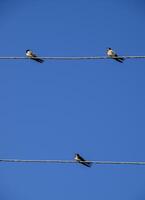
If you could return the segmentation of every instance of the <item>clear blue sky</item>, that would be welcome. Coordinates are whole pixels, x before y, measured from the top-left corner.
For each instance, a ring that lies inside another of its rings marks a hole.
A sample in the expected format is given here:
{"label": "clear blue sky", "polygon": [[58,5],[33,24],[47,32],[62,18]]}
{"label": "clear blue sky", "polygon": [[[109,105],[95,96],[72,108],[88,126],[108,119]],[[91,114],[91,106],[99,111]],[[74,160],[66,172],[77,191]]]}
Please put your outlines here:
{"label": "clear blue sky", "polygon": [[[145,161],[145,126],[144,122],[145,116],[145,60],[126,60],[123,64],[110,60],[86,61],[46,61],[43,65],[30,60],[0,60],[0,158],[35,159],[73,159],[75,151],[90,160],[135,161]],[[0,2],[0,23],[1,27],[0,36],[0,56],[25,56],[25,50],[30,49],[42,56],[104,56],[107,47],[111,47],[121,55],[145,55],[145,11],[145,2],[141,0],[124,0],[120,1],[110,0],[79,0],[69,1],[65,0],[17,1],[4,0]],[[68,200],[81,199],[86,200],[90,199],[107,200],[145,200],[145,166],[112,166],[96,165],[89,169],[77,164],[5,164],[0,163],[0,200],[26,200],[55,199]]]}

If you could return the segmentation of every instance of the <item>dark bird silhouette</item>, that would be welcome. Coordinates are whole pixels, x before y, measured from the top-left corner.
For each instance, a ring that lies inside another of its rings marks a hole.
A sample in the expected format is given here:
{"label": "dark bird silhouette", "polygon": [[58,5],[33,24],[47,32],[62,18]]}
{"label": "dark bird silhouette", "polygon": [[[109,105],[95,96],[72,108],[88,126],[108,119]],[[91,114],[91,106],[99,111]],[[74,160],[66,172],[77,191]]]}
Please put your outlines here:
{"label": "dark bird silhouette", "polygon": [[108,48],[106,52],[108,57],[109,57],[116,60],[117,61],[121,63],[123,63],[123,62],[125,59],[124,58],[119,56],[110,48]]}
{"label": "dark bird silhouette", "polygon": [[40,63],[43,63],[45,61],[42,59],[38,58],[38,56],[34,54],[31,50],[26,50],[26,55],[27,57]]}
{"label": "dark bird silhouette", "polygon": [[81,164],[86,165],[84,166],[91,167],[92,165],[92,163],[88,161],[87,161],[82,157],[78,154],[75,154],[74,160]]}

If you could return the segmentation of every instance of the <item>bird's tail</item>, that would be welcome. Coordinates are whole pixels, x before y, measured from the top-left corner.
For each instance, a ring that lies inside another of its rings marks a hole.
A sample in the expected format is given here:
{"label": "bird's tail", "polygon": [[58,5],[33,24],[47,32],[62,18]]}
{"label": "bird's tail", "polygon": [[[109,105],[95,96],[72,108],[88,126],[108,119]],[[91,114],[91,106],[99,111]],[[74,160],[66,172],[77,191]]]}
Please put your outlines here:
{"label": "bird's tail", "polygon": [[92,163],[90,162],[81,162],[82,164],[88,167],[91,167],[92,165]]}
{"label": "bird's tail", "polygon": [[126,59],[122,58],[114,58],[115,60],[121,63],[124,63],[122,62]]}
{"label": "bird's tail", "polygon": [[44,60],[39,58],[35,58],[36,61],[40,63],[43,63],[44,61]]}

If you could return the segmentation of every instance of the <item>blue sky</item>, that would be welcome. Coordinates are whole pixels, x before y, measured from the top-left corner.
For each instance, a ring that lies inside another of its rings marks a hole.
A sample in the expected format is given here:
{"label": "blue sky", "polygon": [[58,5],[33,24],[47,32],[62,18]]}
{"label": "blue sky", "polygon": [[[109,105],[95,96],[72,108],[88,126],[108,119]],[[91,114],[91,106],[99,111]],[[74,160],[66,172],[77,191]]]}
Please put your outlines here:
{"label": "blue sky", "polygon": [[[134,161],[145,161],[144,151],[145,127],[144,123],[145,111],[145,61],[131,59],[121,64],[112,60],[82,61],[46,61],[43,65],[30,60],[0,60],[0,136],[0,158],[35,159],[62,159],[71,160],[76,152],[91,160]],[[121,1],[89,0],[60,1],[56,0],[28,1],[7,1],[0,2],[0,11],[1,15],[0,22],[1,27],[0,36],[1,45],[0,56],[25,56],[25,49],[31,49],[39,55],[44,56],[104,56],[107,47],[111,47],[121,55],[145,55],[145,48],[144,41],[145,29],[144,25],[145,17],[144,9],[145,4],[144,0],[125,0]],[[145,196],[144,186],[145,182],[145,166],[112,166],[96,165],[89,169],[77,164],[9,164],[0,163],[0,199],[21,199],[34,200],[43,199],[86,199],[137,200],[143,200]]]}

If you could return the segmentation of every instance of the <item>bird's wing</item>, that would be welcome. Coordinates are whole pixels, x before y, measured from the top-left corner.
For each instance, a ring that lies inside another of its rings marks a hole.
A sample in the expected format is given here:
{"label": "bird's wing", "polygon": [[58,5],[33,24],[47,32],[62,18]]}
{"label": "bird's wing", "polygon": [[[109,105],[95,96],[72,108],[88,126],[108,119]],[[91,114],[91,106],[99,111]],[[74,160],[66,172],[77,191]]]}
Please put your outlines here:
{"label": "bird's wing", "polygon": [[79,155],[80,162],[81,161],[86,161],[84,158]]}
{"label": "bird's wing", "polygon": [[39,57],[37,55],[32,53],[32,55],[31,53],[32,57]]}
{"label": "bird's wing", "polygon": [[114,53],[115,58],[116,57],[119,57],[118,54]]}

